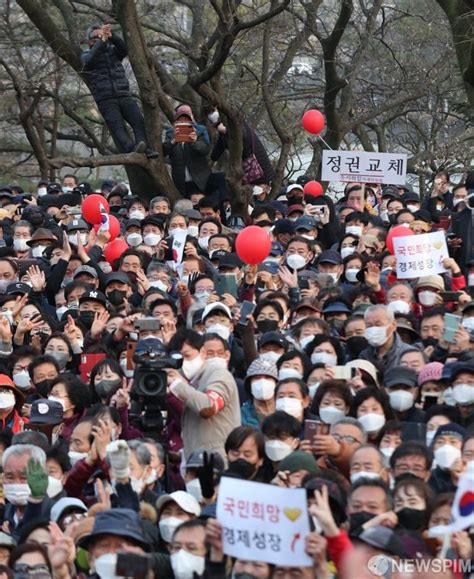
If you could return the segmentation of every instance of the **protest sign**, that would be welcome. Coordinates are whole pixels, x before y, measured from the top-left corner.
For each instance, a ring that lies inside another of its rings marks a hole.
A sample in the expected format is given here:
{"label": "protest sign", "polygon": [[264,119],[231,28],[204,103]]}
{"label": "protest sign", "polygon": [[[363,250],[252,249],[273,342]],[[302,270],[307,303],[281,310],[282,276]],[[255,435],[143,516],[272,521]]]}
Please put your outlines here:
{"label": "protest sign", "polygon": [[305,552],[305,538],[310,531],[305,489],[281,488],[277,486],[223,477],[220,484],[217,508],[217,518],[223,528],[223,546],[225,554],[243,559],[259,561],[275,564],[297,566],[312,566],[312,560]]}
{"label": "protest sign", "polygon": [[398,185],[404,185],[406,181],[407,161],[407,155],[395,153],[376,153],[361,151],[335,151],[324,149],[323,153],[322,166],[322,181],[358,182],[367,183],[382,183]]}
{"label": "protest sign", "polygon": [[438,231],[430,233],[403,237],[393,238],[394,254],[397,260],[397,279],[412,279],[447,272],[442,263],[443,259],[449,256],[444,231]]}
{"label": "protest sign", "polygon": [[186,240],[187,235],[187,231],[182,229],[175,229],[173,234],[172,253],[174,262],[178,264],[182,262]]}

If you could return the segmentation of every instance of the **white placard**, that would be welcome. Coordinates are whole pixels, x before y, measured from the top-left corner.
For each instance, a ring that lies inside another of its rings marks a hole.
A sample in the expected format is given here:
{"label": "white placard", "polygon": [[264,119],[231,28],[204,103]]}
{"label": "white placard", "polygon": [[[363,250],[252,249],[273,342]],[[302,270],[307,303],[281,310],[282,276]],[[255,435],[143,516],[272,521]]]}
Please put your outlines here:
{"label": "white placard", "polygon": [[312,560],[305,552],[305,538],[310,532],[305,489],[289,489],[271,485],[223,477],[220,483],[217,507],[217,519],[223,526],[223,548],[225,554],[242,559],[260,561],[272,564],[298,566],[313,566]]}
{"label": "white placard", "polygon": [[324,149],[322,161],[322,181],[329,181],[379,183],[402,185],[406,184],[407,155],[396,153],[374,153],[362,151],[346,151],[342,150],[336,151]]}
{"label": "white placard", "polygon": [[444,230],[435,232],[404,237],[398,237],[393,239],[394,251],[397,261],[397,279],[410,279],[429,276],[435,274],[443,273],[447,271],[442,264],[443,259],[449,256]]}
{"label": "white placard", "polygon": [[187,231],[182,229],[175,229],[173,233],[172,252],[174,263],[178,264],[182,262],[186,240],[187,235]]}

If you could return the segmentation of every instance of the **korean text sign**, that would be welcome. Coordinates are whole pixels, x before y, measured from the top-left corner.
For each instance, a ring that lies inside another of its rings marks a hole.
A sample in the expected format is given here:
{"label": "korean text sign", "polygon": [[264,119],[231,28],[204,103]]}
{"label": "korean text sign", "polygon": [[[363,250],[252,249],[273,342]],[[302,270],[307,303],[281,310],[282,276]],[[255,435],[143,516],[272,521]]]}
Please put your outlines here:
{"label": "korean text sign", "polygon": [[310,532],[305,489],[281,488],[277,486],[223,477],[220,484],[217,508],[217,518],[223,528],[223,546],[225,554],[243,559],[253,560],[282,565],[301,566],[312,566],[312,560],[305,552],[305,538]]}
{"label": "korean text sign", "polygon": [[343,151],[323,150],[322,173],[322,181],[329,181],[355,182],[372,183],[382,183],[398,185],[404,185],[406,181],[407,161],[407,154],[383,153],[375,153],[360,151]]}
{"label": "korean text sign", "polygon": [[405,237],[398,237],[393,239],[394,250],[397,261],[397,278],[402,279],[409,279],[447,272],[442,263],[443,259],[449,256],[444,231],[438,231],[430,233]]}

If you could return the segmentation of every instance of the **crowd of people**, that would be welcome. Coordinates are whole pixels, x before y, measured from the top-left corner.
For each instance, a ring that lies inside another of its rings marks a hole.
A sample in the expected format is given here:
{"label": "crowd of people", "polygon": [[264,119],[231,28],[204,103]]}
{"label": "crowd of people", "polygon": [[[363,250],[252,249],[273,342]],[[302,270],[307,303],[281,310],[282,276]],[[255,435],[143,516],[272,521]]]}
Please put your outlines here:
{"label": "crowd of people", "polygon": [[[59,183],[37,182],[28,192],[14,185],[0,187],[0,406],[3,485],[0,578],[148,577],[185,579],[231,577],[236,579],[370,577],[366,561],[379,554],[396,560],[445,558],[455,564],[446,576],[470,577],[462,563],[471,561],[474,527],[452,533],[446,546],[428,530],[450,522],[458,482],[474,465],[474,262],[472,255],[473,173],[454,186],[446,173],[439,173],[430,192],[422,199],[408,186],[348,184],[337,203],[328,195],[308,196],[303,189],[310,176],[302,176],[272,196],[263,176],[253,188],[253,201],[246,215],[233,214],[229,197],[206,195],[190,177],[182,188],[184,197],[172,205],[165,194],[148,201],[122,184],[104,181],[99,192],[106,198],[128,248],[110,262],[105,257],[111,234],[107,227],[92,227],[82,216],[82,204],[94,189],[70,173]],[[306,491],[311,533],[304,539],[313,566],[294,567],[225,556],[216,506],[222,476]],[[443,259],[445,273],[398,281],[395,256],[385,248],[388,231],[401,224],[416,235],[445,228],[450,251]],[[244,265],[234,248],[238,232],[250,223],[266,230],[271,239],[271,253],[258,265]],[[197,139],[175,144],[171,128],[167,147],[199,147]],[[172,249],[177,238],[185,239],[181,260]],[[446,315],[458,322],[448,335]],[[206,128],[197,131],[207,141]]]}

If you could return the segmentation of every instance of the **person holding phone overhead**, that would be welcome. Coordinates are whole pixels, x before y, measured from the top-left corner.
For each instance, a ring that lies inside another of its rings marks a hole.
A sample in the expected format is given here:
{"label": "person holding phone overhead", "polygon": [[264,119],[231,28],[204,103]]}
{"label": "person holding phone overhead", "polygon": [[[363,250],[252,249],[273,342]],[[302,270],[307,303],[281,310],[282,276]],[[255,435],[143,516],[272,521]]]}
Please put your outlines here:
{"label": "person holding phone overhead", "polygon": [[208,157],[210,150],[210,141],[208,132],[205,126],[196,124],[191,107],[187,105],[180,105],[175,109],[173,126],[166,131],[166,136],[163,146],[164,156],[170,158],[172,178],[176,186],[182,195],[188,198],[198,191],[205,192],[211,173],[208,163]]}

